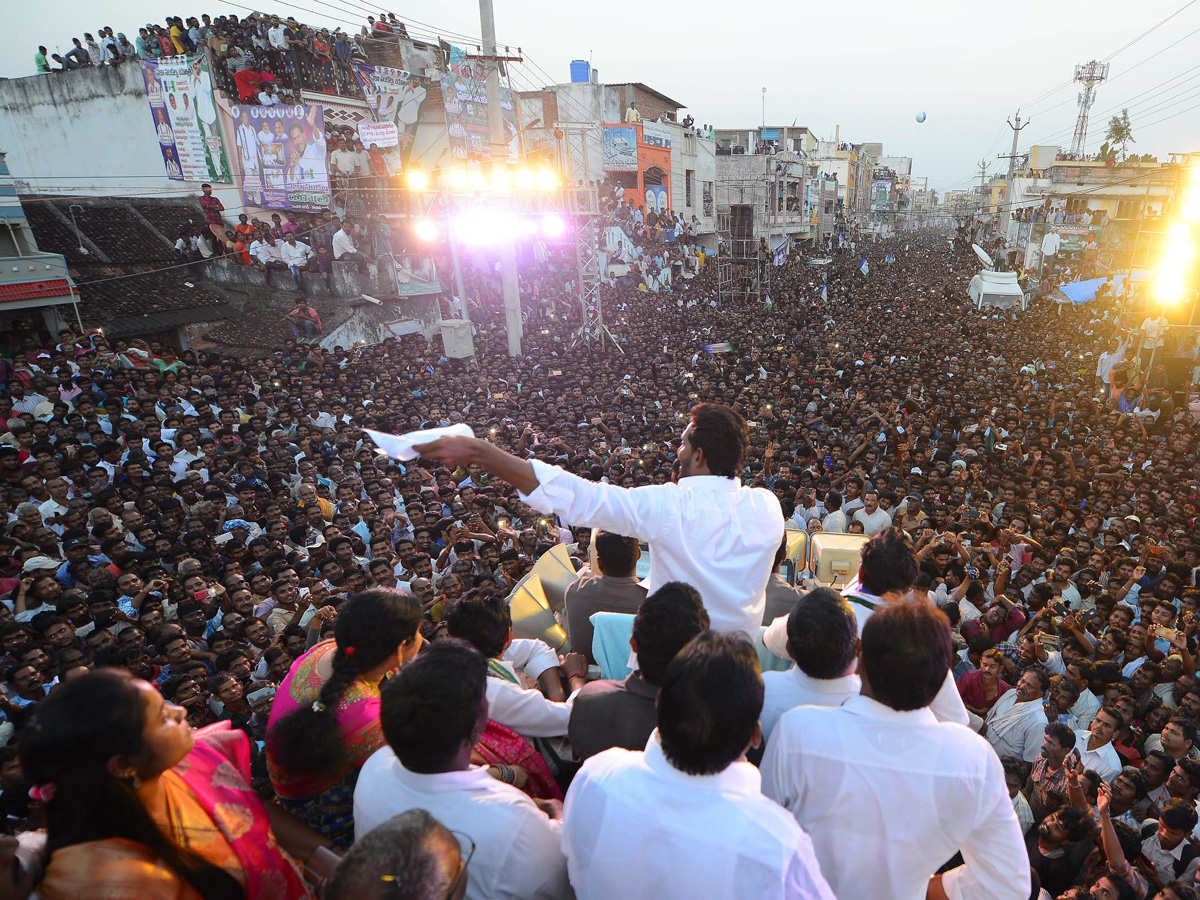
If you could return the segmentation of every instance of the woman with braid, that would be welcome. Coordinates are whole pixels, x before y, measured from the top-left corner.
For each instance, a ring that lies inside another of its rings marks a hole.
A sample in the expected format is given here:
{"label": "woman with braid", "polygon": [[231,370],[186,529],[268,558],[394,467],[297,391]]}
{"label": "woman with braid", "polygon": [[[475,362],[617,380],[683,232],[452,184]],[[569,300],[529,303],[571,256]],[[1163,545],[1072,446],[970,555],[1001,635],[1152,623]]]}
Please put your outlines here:
{"label": "woman with braid", "polygon": [[352,596],[338,611],[333,639],[319,643],[296,660],[278,690],[268,724],[266,751],[269,776],[283,808],[340,846],[347,847],[353,842],[352,798],[361,765],[385,742],[379,722],[380,682],[390,672],[414,658],[422,645],[420,603],[411,595],[388,589],[375,589]]}

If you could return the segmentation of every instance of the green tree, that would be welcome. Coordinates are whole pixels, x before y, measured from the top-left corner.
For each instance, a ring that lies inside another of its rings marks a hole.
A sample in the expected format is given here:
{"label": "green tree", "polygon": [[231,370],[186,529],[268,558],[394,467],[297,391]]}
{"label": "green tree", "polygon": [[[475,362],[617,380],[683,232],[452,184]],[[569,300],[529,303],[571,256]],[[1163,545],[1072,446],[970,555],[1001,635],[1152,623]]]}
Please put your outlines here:
{"label": "green tree", "polygon": [[1127,156],[1126,149],[1128,144],[1137,142],[1133,139],[1132,129],[1127,108],[1124,108],[1119,116],[1114,115],[1109,121],[1105,137],[1113,150],[1119,147],[1123,159]]}

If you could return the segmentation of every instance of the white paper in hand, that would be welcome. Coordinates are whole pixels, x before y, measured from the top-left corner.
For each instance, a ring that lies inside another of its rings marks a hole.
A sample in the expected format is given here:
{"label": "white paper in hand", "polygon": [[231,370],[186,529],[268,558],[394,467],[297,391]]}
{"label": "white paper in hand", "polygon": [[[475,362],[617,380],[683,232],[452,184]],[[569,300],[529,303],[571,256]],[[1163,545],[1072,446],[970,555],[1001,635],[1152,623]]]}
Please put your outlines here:
{"label": "white paper in hand", "polygon": [[408,461],[418,458],[419,454],[413,449],[415,445],[429,443],[441,437],[454,435],[470,437],[474,436],[472,429],[468,425],[461,423],[449,426],[420,430],[400,435],[385,433],[369,429],[364,429],[378,447],[381,454],[397,460]]}

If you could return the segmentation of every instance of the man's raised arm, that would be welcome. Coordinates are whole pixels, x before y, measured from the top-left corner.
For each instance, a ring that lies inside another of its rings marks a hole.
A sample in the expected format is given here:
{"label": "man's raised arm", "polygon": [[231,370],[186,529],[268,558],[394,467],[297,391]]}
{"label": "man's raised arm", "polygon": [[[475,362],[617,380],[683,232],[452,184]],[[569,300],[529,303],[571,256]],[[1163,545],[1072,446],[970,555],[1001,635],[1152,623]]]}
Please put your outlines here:
{"label": "man's raised arm", "polygon": [[413,448],[423,457],[436,459],[445,463],[452,469],[473,464],[478,465],[490,474],[510,484],[523,494],[528,495],[538,488],[539,482],[533,466],[528,460],[519,458],[480,438],[454,435],[439,438],[429,443],[417,445]]}

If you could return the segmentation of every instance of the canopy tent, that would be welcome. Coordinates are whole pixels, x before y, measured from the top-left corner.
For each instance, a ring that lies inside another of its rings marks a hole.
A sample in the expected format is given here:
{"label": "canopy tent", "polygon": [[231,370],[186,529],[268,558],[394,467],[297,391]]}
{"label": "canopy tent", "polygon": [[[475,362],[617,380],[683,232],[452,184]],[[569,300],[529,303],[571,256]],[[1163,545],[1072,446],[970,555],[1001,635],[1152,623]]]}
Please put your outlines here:
{"label": "canopy tent", "polygon": [[[1093,301],[1100,286],[1106,282],[1107,278],[1095,278],[1061,285],[1059,291],[1063,296],[1055,299],[1060,303],[1078,305]],[[1152,270],[1143,269],[1132,272],[1132,282],[1139,283],[1149,281],[1153,274]],[[1119,291],[1123,288],[1126,278],[1129,277],[1126,273],[1112,274],[1113,291]]]}

